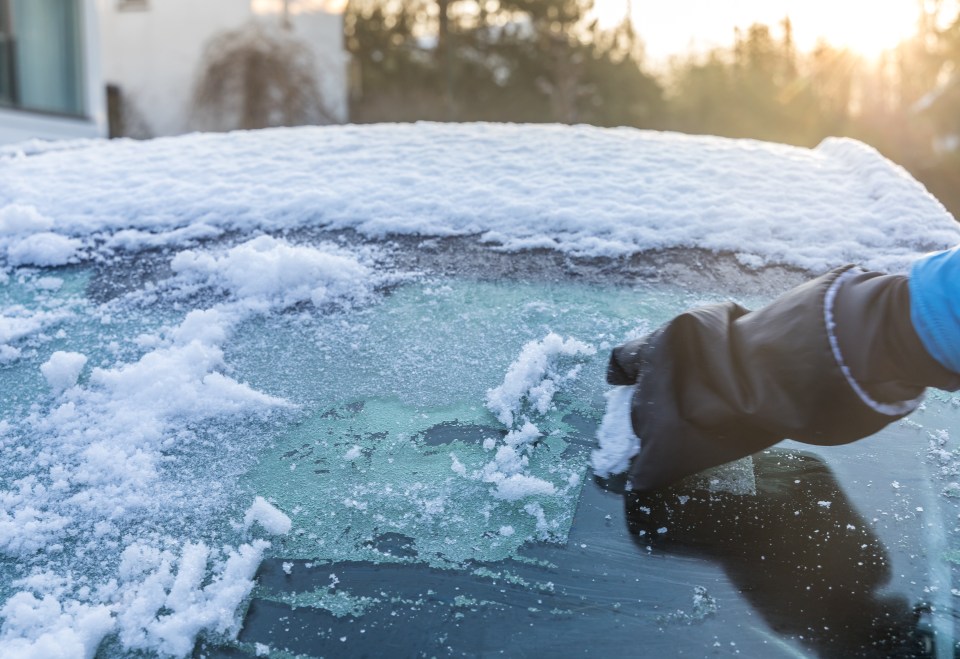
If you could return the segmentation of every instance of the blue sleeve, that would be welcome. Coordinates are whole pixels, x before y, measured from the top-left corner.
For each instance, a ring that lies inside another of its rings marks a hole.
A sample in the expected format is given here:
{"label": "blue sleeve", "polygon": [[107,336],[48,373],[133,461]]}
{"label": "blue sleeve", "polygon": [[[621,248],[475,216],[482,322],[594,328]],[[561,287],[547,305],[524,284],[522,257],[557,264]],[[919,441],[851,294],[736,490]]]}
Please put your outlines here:
{"label": "blue sleeve", "polygon": [[930,254],[916,261],[911,268],[909,285],[911,321],[922,343],[932,357],[946,368],[955,373],[960,373],[960,245],[950,250]]}

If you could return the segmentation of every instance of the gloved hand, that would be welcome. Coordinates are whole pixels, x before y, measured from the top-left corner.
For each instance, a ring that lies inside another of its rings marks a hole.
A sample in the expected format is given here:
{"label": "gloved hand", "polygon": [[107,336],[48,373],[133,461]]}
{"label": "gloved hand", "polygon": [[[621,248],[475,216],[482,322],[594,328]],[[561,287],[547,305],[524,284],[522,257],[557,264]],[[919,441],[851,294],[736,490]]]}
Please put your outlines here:
{"label": "gloved hand", "polygon": [[733,303],[710,305],[681,314],[650,335],[614,349],[607,374],[610,384],[636,384],[631,407],[631,423],[641,445],[629,468],[629,487],[640,492],[657,489],[694,473],[749,455],[787,438],[818,445],[842,444],[866,437],[917,408],[926,385],[956,389],[960,384],[957,374],[929,355],[924,332],[913,329],[910,293],[922,286],[920,322],[932,323],[951,312],[952,334],[939,327],[932,335],[960,364],[960,360],[960,299],[952,306],[944,290],[952,267],[960,267],[960,258],[940,260],[935,256],[914,266],[914,279],[866,272],[849,266],[837,269],[794,289],[760,310],[751,312]]}

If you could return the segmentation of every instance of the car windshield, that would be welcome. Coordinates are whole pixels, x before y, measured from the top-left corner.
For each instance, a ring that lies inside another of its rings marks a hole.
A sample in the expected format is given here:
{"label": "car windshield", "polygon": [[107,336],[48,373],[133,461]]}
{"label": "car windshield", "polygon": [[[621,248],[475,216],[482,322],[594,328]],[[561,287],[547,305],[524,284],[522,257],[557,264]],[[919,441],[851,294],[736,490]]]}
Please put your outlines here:
{"label": "car windshield", "polygon": [[[24,654],[45,647],[74,647],[81,656],[458,656],[635,653],[653,656],[954,656],[959,590],[955,573],[960,560],[960,395],[930,390],[921,409],[867,440],[834,448],[789,442],[646,496],[628,491],[622,477],[595,478],[596,433],[607,405],[606,367],[611,347],[645,334],[689,307],[728,299],[753,309],[812,276],[769,246],[742,253],[690,245],[662,245],[615,254],[579,253],[528,242],[529,230],[492,237],[475,231],[379,233],[369,227],[222,225],[202,213],[179,227],[123,228],[95,224],[93,212],[59,209],[76,230],[60,237],[39,211],[49,212],[26,186],[22,203],[0,208],[0,245],[7,257],[0,282],[0,594],[3,643]],[[82,170],[89,152],[26,155],[31,164],[53,156]],[[874,257],[891,263],[911,252],[894,241]],[[394,229],[424,209],[394,211]],[[198,203],[172,196],[170,214]],[[179,141],[181,149],[203,145],[203,136]]]}

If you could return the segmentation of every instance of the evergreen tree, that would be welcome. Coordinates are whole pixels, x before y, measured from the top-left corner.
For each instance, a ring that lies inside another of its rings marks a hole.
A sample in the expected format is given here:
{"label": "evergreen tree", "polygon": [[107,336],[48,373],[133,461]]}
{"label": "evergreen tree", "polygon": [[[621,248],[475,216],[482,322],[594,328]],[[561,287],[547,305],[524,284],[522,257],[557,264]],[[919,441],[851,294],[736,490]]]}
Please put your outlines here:
{"label": "evergreen tree", "polygon": [[642,67],[642,47],[628,22],[611,31],[600,30],[589,18],[591,0],[425,0],[421,2],[393,2],[389,0],[361,0],[350,5],[347,20],[347,44],[357,66],[353,114],[357,120],[410,119],[522,121],[590,122],[605,125],[652,125],[660,119],[663,107],[661,87]]}

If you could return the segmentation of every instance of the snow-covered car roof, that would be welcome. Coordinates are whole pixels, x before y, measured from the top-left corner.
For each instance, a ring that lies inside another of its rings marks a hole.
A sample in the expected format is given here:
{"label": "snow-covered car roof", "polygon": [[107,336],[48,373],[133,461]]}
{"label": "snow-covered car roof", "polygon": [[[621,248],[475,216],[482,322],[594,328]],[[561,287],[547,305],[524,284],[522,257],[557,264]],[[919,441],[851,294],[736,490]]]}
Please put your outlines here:
{"label": "snow-covered car roof", "polygon": [[926,409],[867,442],[810,453],[789,445],[647,500],[627,498],[594,481],[588,464],[605,402],[603,373],[610,346],[644,333],[690,305],[731,296],[750,307],[826,268],[850,262],[900,272],[919,254],[957,243],[960,231],[944,208],[904,171],[858,141],[832,139],[812,150],[747,141],[591,127],[419,124],[287,129],[151,140],[22,145],[0,151],[0,641],[5,656],[124,656],[137,651],[170,655],[278,652],[325,656],[401,655],[582,654],[598,651],[785,656],[843,648],[842,657],[918,646],[935,635],[952,647],[953,532],[943,522],[956,516],[955,397],[931,395]]}
{"label": "snow-covered car roof", "polygon": [[829,139],[813,150],[766,143],[634,130],[552,126],[417,124],[284,129],[166,138],[143,142],[122,140],[5,148],[0,183],[0,235],[11,261],[65,261],[71,252],[31,253],[21,235],[44,230],[72,239],[79,255],[102,242],[109,248],[139,248],[217,236],[225,232],[284,231],[302,227],[355,230],[366,236],[405,235],[477,235],[482,242],[510,250],[544,247],[575,255],[613,257],[653,249],[692,247],[741,255],[749,267],[771,262],[816,270],[855,261],[877,269],[902,269],[912,255],[955,243],[960,234],[946,210],[910,176],[869,147],[850,139]]}

